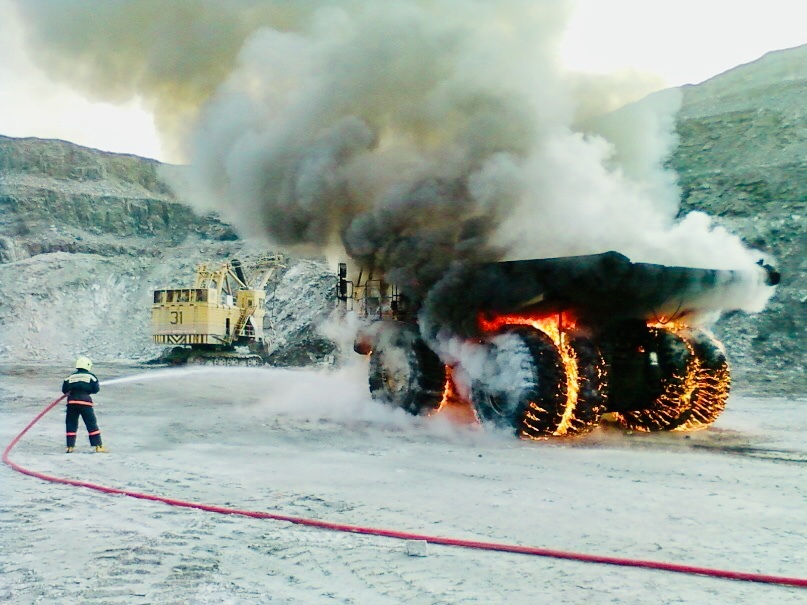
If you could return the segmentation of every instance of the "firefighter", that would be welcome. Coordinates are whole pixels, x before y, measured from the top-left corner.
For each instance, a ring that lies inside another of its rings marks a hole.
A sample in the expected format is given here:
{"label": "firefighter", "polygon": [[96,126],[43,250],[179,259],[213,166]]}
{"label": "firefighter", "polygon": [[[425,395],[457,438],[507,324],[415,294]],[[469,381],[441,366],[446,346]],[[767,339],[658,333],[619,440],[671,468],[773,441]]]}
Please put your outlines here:
{"label": "firefighter", "polygon": [[101,435],[97,423],[91,395],[99,392],[99,382],[97,376],[91,372],[92,362],[88,357],[82,356],[76,360],[75,366],[77,370],[65,379],[62,386],[62,392],[67,395],[66,416],[66,453],[74,452],[77,434],[79,416],[83,419],[88,433],[90,444],[98,452],[107,452],[102,443]]}

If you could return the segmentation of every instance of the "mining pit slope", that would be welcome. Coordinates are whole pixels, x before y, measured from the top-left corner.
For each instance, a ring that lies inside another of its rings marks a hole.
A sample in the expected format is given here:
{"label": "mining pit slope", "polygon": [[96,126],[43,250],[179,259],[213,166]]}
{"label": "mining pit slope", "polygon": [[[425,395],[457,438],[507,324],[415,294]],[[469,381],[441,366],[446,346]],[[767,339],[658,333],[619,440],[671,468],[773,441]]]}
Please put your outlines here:
{"label": "mining pit slope", "polygon": [[768,53],[757,61],[732,69],[701,84],[683,87],[683,105],[678,117],[677,127],[680,143],[670,163],[678,173],[683,195],[682,211],[702,210],[752,245],[773,255],[783,280],[765,312],[752,316],[738,315],[722,318],[715,330],[725,344],[734,363],[735,386],[763,392],[805,392],[804,353],[807,343],[805,309],[807,302],[807,121],[807,106],[804,99],[807,88],[807,44],[796,48]]}
{"label": "mining pit slope", "polygon": [[[150,310],[152,289],[191,286],[199,263],[215,264],[239,257],[247,266],[272,250],[239,239],[230,227],[213,215],[199,216],[188,206],[177,201],[158,175],[160,169],[173,169],[136,156],[106,153],[59,141],[0,137],[0,326],[0,359],[62,360],[84,351],[99,360],[142,361],[156,358],[164,349],[150,343]],[[316,260],[286,257],[286,266],[267,283],[267,327],[274,343],[269,357],[274,365],[311,365],[333,357],[334,345],[317,334],[314,326],[333,309],[334,278],[330,269]]]}
{"label": "mining pit slope", "polygon": [[[86,351],[100,360],[142,361],[156,357],[162,350],[149,342],[150,293],[153,288],[190,284],[196,264],[242,257],[247,263],[271,251],[241,239],[215,215],[200,216],[175,198],[160,178],[161,170],[172,169],[152,160],[97,151],[61,141],[0,137],[0,359],[64,360]],[[734,365],[735,390],[760,394],[803,393],[803,374],[805,282],[805,200],[807,196],[807,125],[802,94],[807,84],[807,46],[769,54],[698,85],[684,88],[684,104],[677,123],[681,142],[670,162],[680,174],[684,210],[701,209],[777,259],[784,280],[765,312],[754,316],[738,313],[720,320],[715,330],[725,342]],[[328,362],[339,346],[319,333],[315,327],[334,307],[333,269],[320,260],[288,257],[288,267],[270,282],[268,300],[275,365],[300,366]]]}

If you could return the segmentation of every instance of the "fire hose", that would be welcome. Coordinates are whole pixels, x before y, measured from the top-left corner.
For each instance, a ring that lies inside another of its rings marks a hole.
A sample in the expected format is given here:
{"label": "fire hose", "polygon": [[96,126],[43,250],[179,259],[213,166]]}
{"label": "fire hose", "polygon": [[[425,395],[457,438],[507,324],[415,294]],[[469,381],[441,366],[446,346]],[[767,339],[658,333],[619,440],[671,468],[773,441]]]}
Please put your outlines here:
{"label": "fire hose", "polygon": [[681,564],[571,552],[538,547],[450,538],[410,532],[338,523],[277,513],[246,510],[187,501],[54,476],[28,469],[10,460],[9,454],[25,434],[54,407],[63,400],[64,395],[49,404],[8,444],[2,455],[2,461],[16,471],[45,481],[85,488],[109,494],[123,495],[134,498],[159,502],[172,506],[196,509],[219,514],[233,515],[287,522],[299,525],[334,531],[426,542],[431,544],[508,553],[521,554],[591,563],[648,569],[750,582],[784,585],[807,588],[807,578],[788,577],[726,570]]}

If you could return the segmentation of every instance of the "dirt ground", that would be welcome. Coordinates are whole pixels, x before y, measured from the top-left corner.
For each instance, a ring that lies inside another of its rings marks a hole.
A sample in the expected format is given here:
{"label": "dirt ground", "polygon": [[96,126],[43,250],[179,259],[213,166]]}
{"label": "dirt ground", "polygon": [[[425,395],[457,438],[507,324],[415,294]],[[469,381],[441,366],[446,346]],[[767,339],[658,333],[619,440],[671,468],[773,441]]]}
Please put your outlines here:
{"label": "dirt ground", "polygon": [[[63,405],[40,420],[11,454],[11,459],[31,470],[184,500],[405,531],[795,577],[807,577],[807,400],[732,398],[727,411],[710,431],[691,434],[628,435],[603,429],[575,441],[531,443],[443,418],[412,418],[369,401],[361,366],[337,370],[217,369],[164,370],[122,365],[95,367],[103,383],[96,410],[109,455],[91,453],[82,426],[76,454],[63,454]],[[807,597],[803,589],[431,545],[420,556],[408,556],[406,541],[331,532],[281,522],[215,514],[51,483],[19,474],[3,464],[0,470],[0,602],[113,604],[392,603],[803,603]],[[32,364],[0,367],[0,444],[4,448],[37,413],[54,398],[68,368]]]}

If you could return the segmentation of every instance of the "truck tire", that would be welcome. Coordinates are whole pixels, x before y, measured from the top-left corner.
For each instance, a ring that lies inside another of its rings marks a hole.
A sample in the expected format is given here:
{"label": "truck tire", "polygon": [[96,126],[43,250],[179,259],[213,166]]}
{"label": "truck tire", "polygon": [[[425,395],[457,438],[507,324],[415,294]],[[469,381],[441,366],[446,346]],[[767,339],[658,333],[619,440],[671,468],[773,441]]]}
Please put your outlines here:
{"label": "truck tire", "polygon": [[661,328],[650,328],[652,346],[657,355],[658,378],[652,390],[658,394],[639,410],[622,412],[615,415],[619,425],[628,430],[647,432],[666,431],[673,430],[684,424],[689,416],[690,398],[695,385],[692,376],[696,366],[695,357],[684,338],[672,331]]}
{"label": "truck tire", "polygon": [[391,322],[380,334],[370,355],[369,368],[369,389],[373,398],[394,407],[398,407],[413,415],[428,414],[439,408],[443,397],[446,379],[446,368],[439,358],[425,343],[414,326]]}
{"label": "truck tire", "polygon": [[607,375],[603,358],[599,350],[590,339],[582,335],[565,335],[576,359],[577,371],[577,385],[578,389],[576,403],[568,423],[566,434],[582,434],[592,430],[599,425],[602,414],[606,411]]}
{"label": "truck tire", "polygon": [[691,330],[682,334],[689,343],[694,354],[699,362],[696,374],[695,387],[690,397],[690,405],[689,412],[685,420],[676,430],[693,431],[704,429],[711,425],[725,409],[730,391],[730,370],[723,348],[715,338],[706,331],[698,330]]}
{"label": "truck tire", "polygon": [[476,414],[481,422],[515,431],[521,437],[540,439],[553,435],[560,425],[566,401],[566,379],[561,357],[553,341],[540,330],[527,326],[512,326],[488,339],[485,367],[472,381],[471,398]]}

